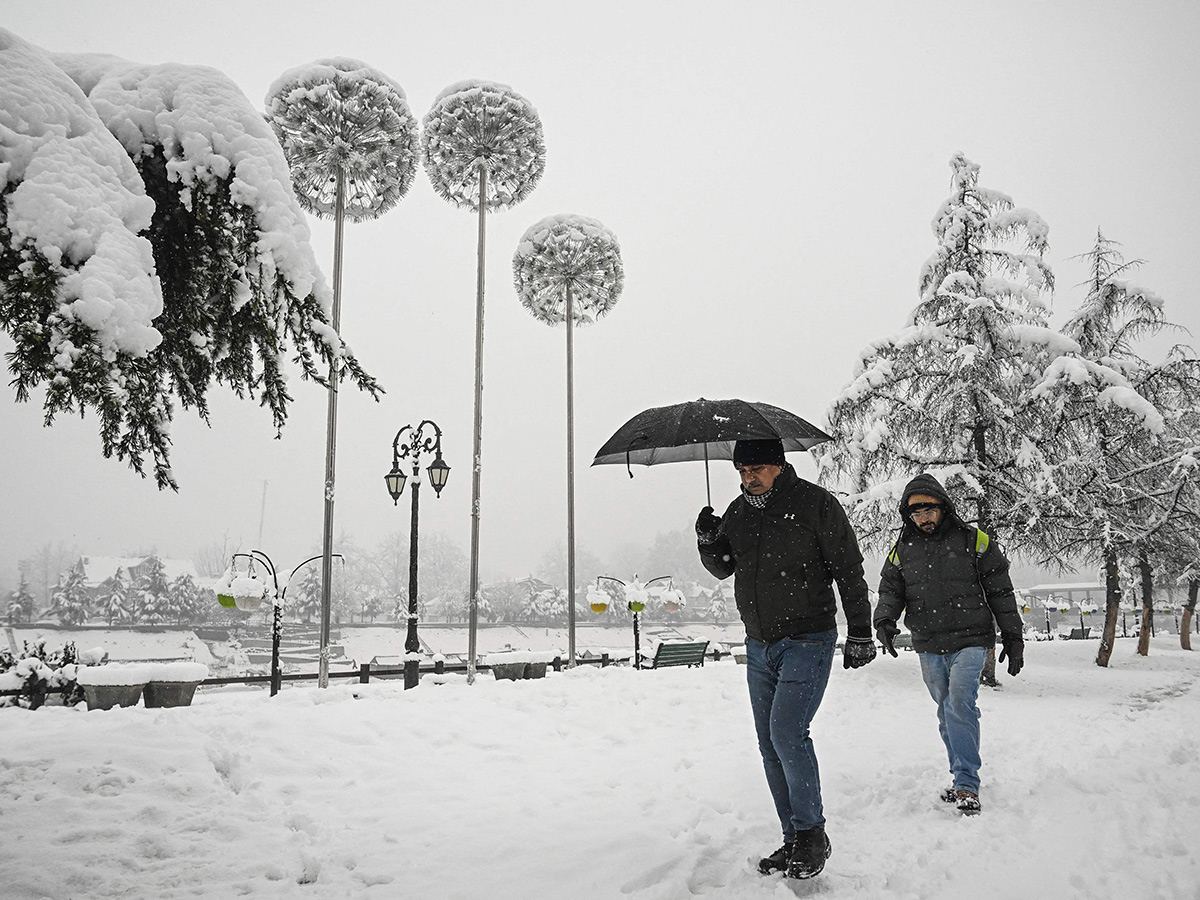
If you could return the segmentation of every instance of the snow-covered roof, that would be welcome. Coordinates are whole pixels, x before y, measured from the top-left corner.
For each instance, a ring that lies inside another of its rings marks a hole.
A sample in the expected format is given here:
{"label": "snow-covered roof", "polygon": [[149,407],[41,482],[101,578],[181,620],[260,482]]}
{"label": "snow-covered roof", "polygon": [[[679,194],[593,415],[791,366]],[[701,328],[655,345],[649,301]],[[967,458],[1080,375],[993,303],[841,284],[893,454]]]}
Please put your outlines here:
{"label": "snow-covered roof", "polygon": [[[90,587],[96,587],[116,573],[117,569],[124,569],[127,579],[132,569],[142,564],[151,557],[146,556],[136,557],[115,557],[86,555],[79,558],[83,567],[85,583]],[[192,560],[161,558],[167,579],[172,580],[187,574],[199,584],[200,577],[197,569]]]}

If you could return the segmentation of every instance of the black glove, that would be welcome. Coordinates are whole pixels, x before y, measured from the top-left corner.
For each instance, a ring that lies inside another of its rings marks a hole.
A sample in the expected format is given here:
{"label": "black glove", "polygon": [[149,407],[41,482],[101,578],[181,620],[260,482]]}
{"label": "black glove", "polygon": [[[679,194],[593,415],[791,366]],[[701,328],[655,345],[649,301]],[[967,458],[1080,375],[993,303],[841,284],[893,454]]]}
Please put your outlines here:
{"label": "black glove", "polygon": [[894,645],[894,639],[901,631],[893,620],[885,619],[880,621],[876,629],[876,637],[881,644],[884,652],[896,657],[897,655]]}
{"label": "black glove", "polygon": [[848,637],[845,642],[843,651],[844,669],[858,668],[871,662],[876,656],[876,649],[874,643],[870,638]]}
{"label": "black glove", "polygon": [[1024,643],[1022,638],[1002,639],[1002,649],[998,657],[998,662],[1008,661],[1007,669],[1009,676],[1017,676],[1023,667],[1023,657]]}
{"label": "black glove", "polygon": [[713,507],[707,506],[700,511],[695,526],[698,542],[702,544],[711,544],[717,540],[721,519],[713,514]]}

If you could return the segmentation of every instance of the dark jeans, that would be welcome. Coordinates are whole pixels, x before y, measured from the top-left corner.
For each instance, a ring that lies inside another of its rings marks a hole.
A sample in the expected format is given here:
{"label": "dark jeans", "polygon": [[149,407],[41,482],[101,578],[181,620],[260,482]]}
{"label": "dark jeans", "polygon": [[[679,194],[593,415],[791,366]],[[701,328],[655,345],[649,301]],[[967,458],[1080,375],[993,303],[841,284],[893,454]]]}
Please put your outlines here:
{"label": "dark jeans", "polygon": [[817,758],[809,732],[809,726],[821,702],[830,675],[837,637],[836,630],[788,637],[769,644],[747,638],[747,678],[758,741],[768,784],[781,824],[784,840],[791,841],[798,832],[824,825]]}

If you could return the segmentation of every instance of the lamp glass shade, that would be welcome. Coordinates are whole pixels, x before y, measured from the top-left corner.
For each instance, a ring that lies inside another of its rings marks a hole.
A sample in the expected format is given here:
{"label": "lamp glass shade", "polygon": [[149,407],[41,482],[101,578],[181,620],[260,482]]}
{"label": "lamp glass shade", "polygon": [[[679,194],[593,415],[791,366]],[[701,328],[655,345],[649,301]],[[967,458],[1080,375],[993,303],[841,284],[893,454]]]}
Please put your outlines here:
{"label": "lamp glass shade", "polygon": [[406,483],[407,477],[400,469],[398,465],[394,465],[392,470],[385,477],[385,481],[389,492],[395,502],[397,502],[402,493]]}
{"label": "lamp glass shade", "polygon": [[427,470],[431,484],[438,496],[447,483],[450,467],[445,463],[440,454],[439,454],[432,463],[428,466]]}

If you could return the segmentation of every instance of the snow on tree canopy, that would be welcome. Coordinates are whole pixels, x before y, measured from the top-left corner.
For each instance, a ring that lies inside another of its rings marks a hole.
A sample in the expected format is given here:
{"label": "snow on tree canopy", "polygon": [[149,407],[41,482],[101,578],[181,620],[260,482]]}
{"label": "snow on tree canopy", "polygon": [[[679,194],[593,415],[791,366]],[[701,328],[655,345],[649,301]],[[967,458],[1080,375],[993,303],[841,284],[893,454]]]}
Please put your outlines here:
{"label": "snow on tree canopy", "polygon": [[422,145],[426,172],[436,192],[454,205],[474,211],[479,209],[479,173],[482,168],[487,178],[485,208],[491,210],[502,209],[520,202],[535,188],[545,168],[545,147],[540,119],[533,105],[507,85],[483,80],[467,80],[450,85],[439,94],[423,121]]}
{"label": "snow on tree canopy", "polygon": [[401,86],[381,72],[358,60],[340,57],[321,60],[288,70],[270,86],[266,97],[267,116],[289,160],[301,203],[314,215],[330,217],[336,214],[337,172],[344,175],[343,213],[354,220],[375,218],[392,208],[410,189],[416,170],[418,128]]}
{"label": "snow on tree canopy", "polygon": [[45,54],[6,32],[0,32],[0,145],[4,203],[0,210],[0,321],[18,347],[9,359],[18,400],[26,400],[32,388],[46,383],[47,424],[60,410],[98,412],[103,454],[126,460],[143,475],[145,454],[151,454],[157,486],[176,488],[169,461],[172,396],[208,420],[207,390],[215,380],[242,396],[259,397],[281,430],[290,400],[283,367],[290,354],[306,378],[325,384],[316,362],[342,360],[340,373],[375,395],[379,390],[329,324],[333,300],[312,252],[307,222],[292,191],[287,164],[272,131],[228,77],[210,68],[170,64],[145,66],[98,54]]}
{"label": "snow on tree canopy", "polygon": [[[299,297],[317,292],[327,312],[332,301],[311,248],[309,227],[291,191],[288,165],[270,128],[229,77],[212,68],[177,64],[137,65],[109,57],[109,70],[101,75],[95,71],[100,59],[93,55],[55,54],[53,58],[73,77],[78,69],[83,80],[95,80],[88,97],[110,132],[118,138],[136,164],[160,149],[165,153],[167,179],[178,186],[183,206],[191,208],[196,191],[212,194],[227,185],[230,203],[251,209],[258,230],[251,260],[263,268],[260,277],[269,283],[281,277]],[[250,297],[252,272],[242,274],[240,297]]]}
{"label": "snow on tree canopy", "polygon": [[1042,257],[1047,247],[1047,224],[1033,211],[1016,208],[1007,194],[978,185],[979,166],[958,153],[950,159],[952,190],[932,222],[937,247],[920,269],[919,300],[901,331],[871,344],[861,354],[852,380],[828,409],[830,432],[836,439],[816,451],[824,480],[838,479],[850,497],[850,513],[864,545],[882,550],[897,522],[893,501],[902,484],[921,471],[951,472],[966,491],[960,511],[1002,531],[1014,543],[1036,539],[1027,526],[1040,496],[1038,478],[1023,469],[1025,438],[1035,427],[1026,410],[1029,388],[1041,381],[1045,368],[1056,355],[1078,349],[1076,342],[1048,328],[1053,274]]}
{"label": "snow on tree canopy", "polygon": [[[110,364],[120,355],[141,358],[157,347],[162,338],[152,324],[163,308],[150,242],[139,234],[148,228],[154,208],[133,165],[100,120],[78,87],[42,51],[0,28],[0,232],[3,242],[1,319],[21,344],[34,332],[48,363],[41,375],[72,369],[81,355],[89,353]],[[18,302],[28,293],[36,293],[37,303]],[[119,390],[119,382],[101,388]]]}
{"label": "snow on tree canopy", "polygon": [[540,321],[552,326],[566,321],[566,292],[571,290],[572,316],[575,323],[591,323],[611,310],[618,300],[623,287],[624,273],[616,236],[597,220],[573,214],[559,214],[545,217],[526,230],[519,243],[513,259],[514,281],[520,302]]}

